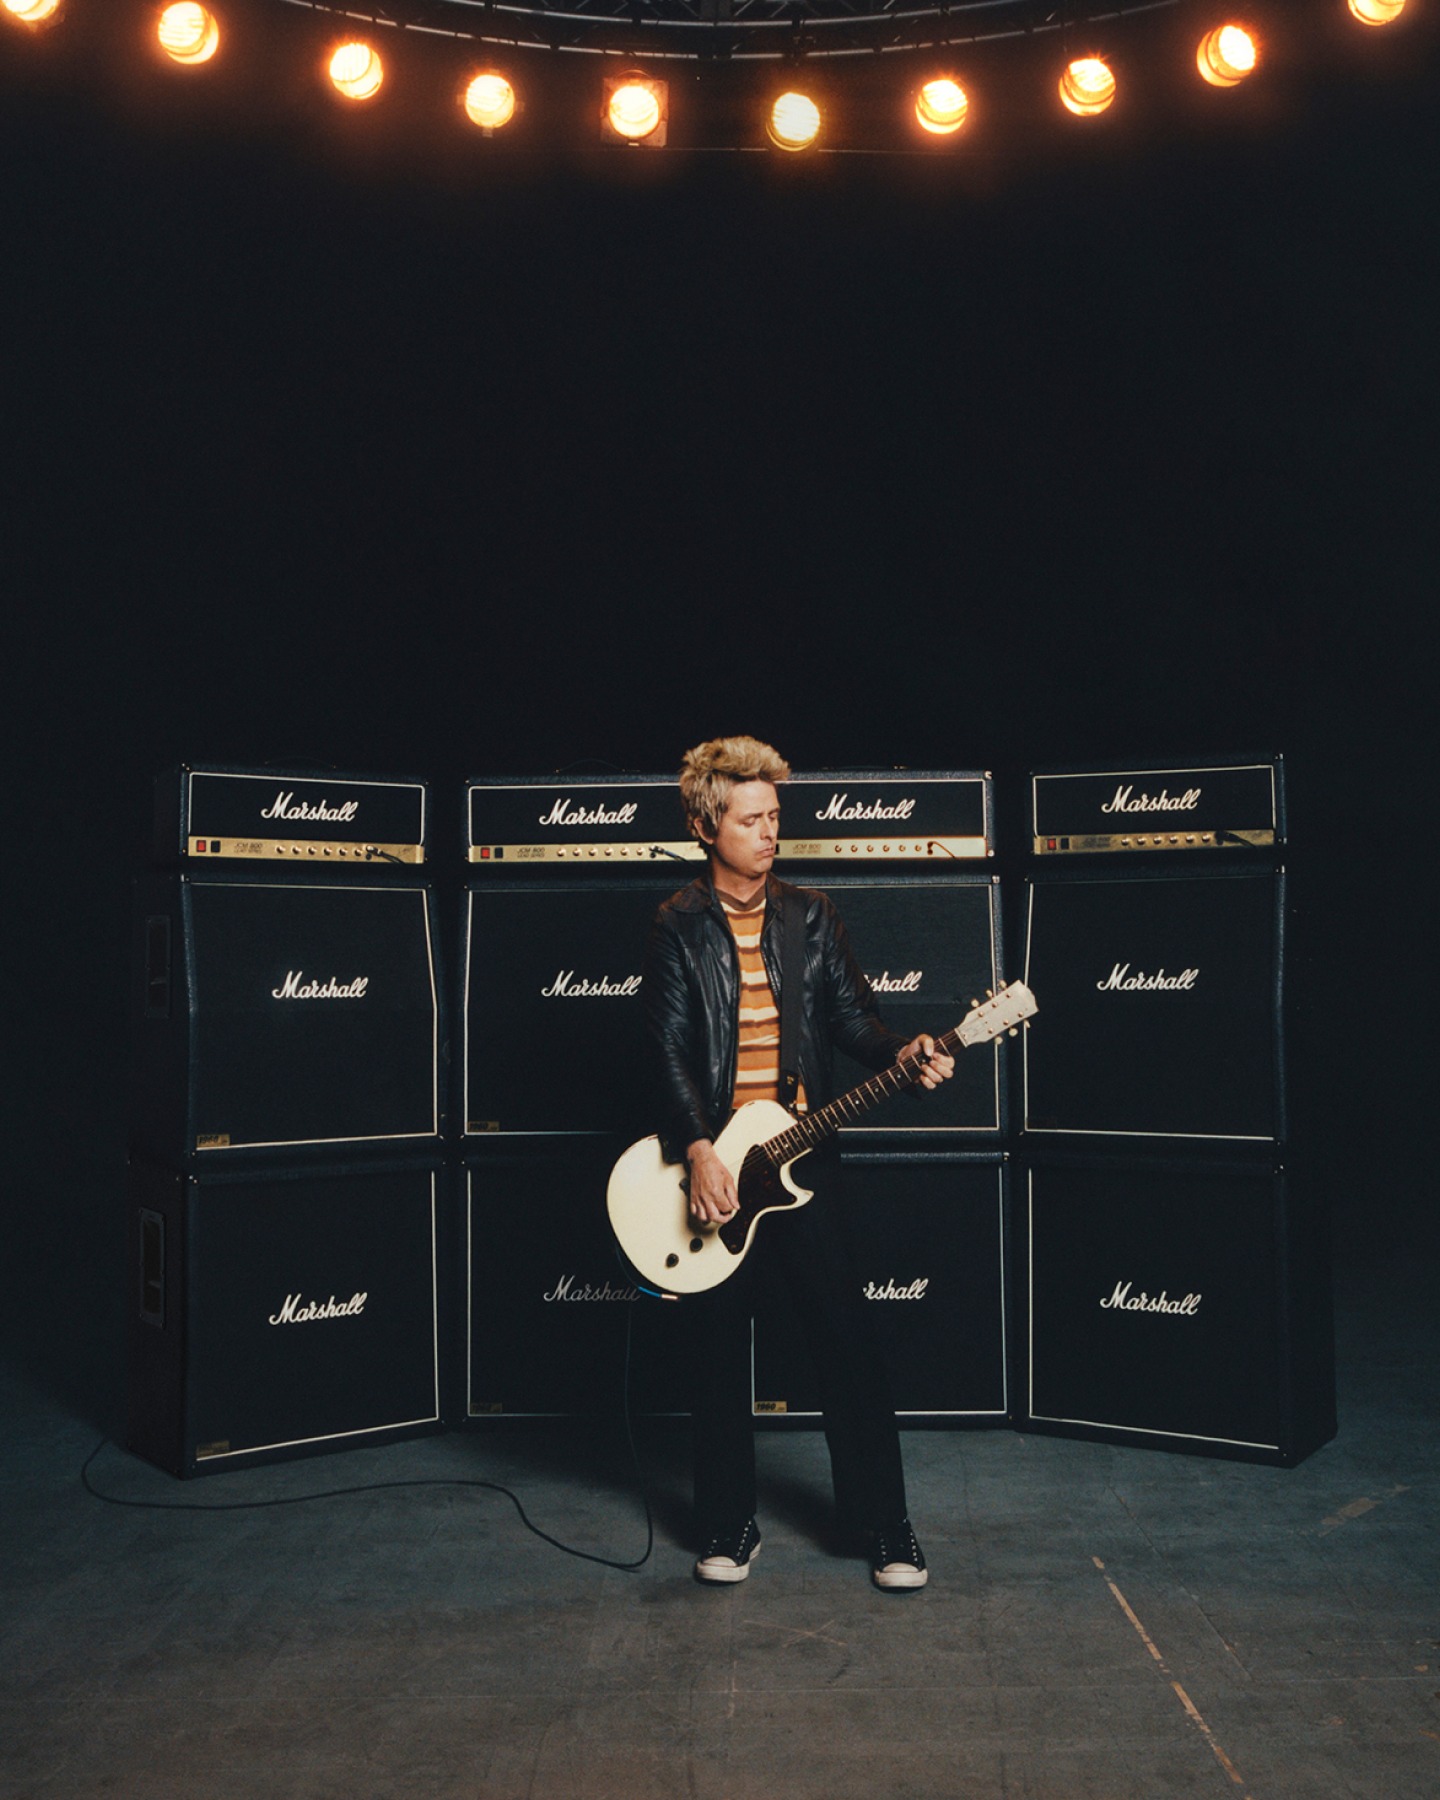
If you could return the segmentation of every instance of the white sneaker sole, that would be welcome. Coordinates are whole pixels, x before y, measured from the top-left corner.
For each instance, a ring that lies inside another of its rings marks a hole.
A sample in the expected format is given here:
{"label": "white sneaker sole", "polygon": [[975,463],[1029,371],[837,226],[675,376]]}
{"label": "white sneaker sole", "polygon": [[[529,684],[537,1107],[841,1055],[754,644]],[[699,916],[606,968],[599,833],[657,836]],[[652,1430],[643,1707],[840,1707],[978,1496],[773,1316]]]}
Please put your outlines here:
{"label": "white sneaker sole", "polygon": [[694,1572],[697,1579],[705,1584],[735,1584],[748,1578],[751,1565],[759,1554],[761,1546],[757,1545],[745,1563],[737,1564],[729,1559],[702,1559],[695,1564]]}
{"label": "white sneaker sole", "polygon": [[887,1565],[883,1570],[872,1571],[872,1579],[875,1585],[883,1591],[908,1591],[923,1588],[928,1580],[928,1569],[917,1569],[909,1565]]}

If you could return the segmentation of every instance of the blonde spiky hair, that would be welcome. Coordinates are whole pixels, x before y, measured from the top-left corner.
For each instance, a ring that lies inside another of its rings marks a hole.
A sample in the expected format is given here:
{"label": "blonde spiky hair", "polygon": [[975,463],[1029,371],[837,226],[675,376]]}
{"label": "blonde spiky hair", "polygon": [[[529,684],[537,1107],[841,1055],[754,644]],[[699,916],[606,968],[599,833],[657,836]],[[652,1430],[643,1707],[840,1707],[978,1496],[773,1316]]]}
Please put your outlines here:
{"label": "blonde spiky hair", "polygon": [[681,795],[692,834],[714,836],[727,807],[732,789],[740,783],[759,780],[777,784],[790,778],[790,766],[771,746],[746,735],[711,739],[689,750],[682,760],[679,776]]}

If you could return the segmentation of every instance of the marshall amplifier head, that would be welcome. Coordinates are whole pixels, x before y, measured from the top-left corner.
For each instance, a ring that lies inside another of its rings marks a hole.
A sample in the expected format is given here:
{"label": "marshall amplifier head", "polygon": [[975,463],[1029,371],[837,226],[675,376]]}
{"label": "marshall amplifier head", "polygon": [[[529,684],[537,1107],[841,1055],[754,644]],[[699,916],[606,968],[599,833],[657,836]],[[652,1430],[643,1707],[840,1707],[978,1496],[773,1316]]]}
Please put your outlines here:
{"label": "marshall amplifier head", "polygon": [[[475,781],[468,786],[469,861],[492,867],[538,864],[594,870],[666,861],[703,861],[704,847],[687,830],[675,777],[651,775],[558,780],[554,777]],[[837,772],[794,775],[781,789],[782,820],[778,856],[789,860],[927,863],[982,859],[993,855],[992,782],[988,773]]]}
{"label": "marshall amplifier head", "polygon": [[427,834],[427,791],[424,782],[413,780],[184,766],[159,778],[156,793],[156,849],[160,864],[243,861],[351,872],[424,862]]}
{"label": "marshall amplifier head", "polygon": [[672,1415],[690,1410],[680,1304],[643,1293],[619,1261],[606,1218],[604,1196],[613,1154],[606,1146],[580,1148],[500,1149],[493,1155],[477,1155],[466,1162],[466,1272],[467,1412],[472,1419],[522,1415],[619,1415],[625,1410],[628,1346],[630,1411]]}
{"label": "marshall amplifier head", "polygon": [[1293,1215],[1284,1178],[1271,1167],[1111,1161],[1084,1166],[1038,1162],[1028,1172],[1018,1206],[1029,1320],[1025,1402],[1029,1429],[1291,1464],[1334,1435],[1335,1427],[1333,1353],[1327,1281],[1304,1240],[1315,1228]]}
{"label": "marshall amplifier head", "polygon": [[1260,1143],[1278,1142],[1284,1133],[1281,1020],[1283,874],[1263,869],[1166,873],[1151,869],[1116,876],[1044,879],[1029,883],[1025,979],[1040,1000],[1044,1022],[1023,1036],[1023,1126],[1026,1134],[1157,1137]]}
{"label": "marshall amplifier head", "polygon": [[594,1133],[639,1137],[649,1132],[650,1056],[639,1000],[645,940],[656,909],[678,886],[672,865],[645,878],[632,868],[629,880],[520,883],[490,879],[471,886],[464,914],[463,1076],[465,1131],[470,1136]]}
{"label": "marshall amplifier head", "polygon": [[164,1159],[237,1150],[436,1138],[441,1128],[440,1033],[432,895],[422,886],[222,878],[153,877],[139,883],[136,956],[134,1136],[139,1147]]}
{"label": "marshall amplifier head", "polygon": [[1199,765],[1036,772],[1031,776],[1032,848],[1036,856],[1267,849],[1284,843],[1283,762],[1280,758],[1212,762]]}
{"label": "marshall amplifier head", "polygon": [[[467,788],[468,857],[471,864],[499,870],[519,865],[540,865],[595,870],[703,861],[703,846],[687,833],[676,780],[672,777],[637,775],[604,778],[591,775],[568,781],[556,776],[474,780]],[[671,885],[681,885],[682,870]]]}
{"label": "marshall amplifier head", "polygon": [[[886,1026],[908,1039],[923,1031],[938,1036],[960,1024],[975,1002],[1000,985],[1001,962],[999,885],[987,876],[926,870],[841,875],[821,883],[842,915],[853,952],[869,980]],[[885,1100],[842,1131],[842,1142],[855,1144],[889,1136],[908,1138],[936,1134],[954,1140],[998,1133],[1003,1123],[1002,1047],[996,1041],[960,1051],[953,1078],[932,1092],[903,1092]],[[839,1054],[835,1062],[835,1089],[843,1094],[874,1072]]]}
{"label": "marshall amplifier head", "polygon": [[178,1475],[187,1476],[431,1432],[440,1426],[441,1334],[438,1285],[439,1177],[434,1166],[375,1165],[314,1171],[218,1171],[184,1174],[137,1162],[131,1166],[130,1449]]}
{"label": "marshall amplifier head", "polygon": [[[843,1158],[838,1194],[860,1270],[864,1306],[888,1366],[895,1409],[902,1418],[1004,1425],[1008,1413],[1006,1222],[1006,1167],[998,1156],[966,1159],[950,1156],[878,1156],[866,1153]],[[787,1296],[762,1281],[754,1328],[754,1410],[757,1416],[813,1418],[822,1409],[819,1376]],[[777,1217],[772,1228],[783,1232],[788,1221]]]}
{"label": "marshall amplifier head", "polygon": [[780,857],[834,863],[842,861],[929,863],[986,859],[994,855],[991,775],[977,772],[919,772],[890,770],[798,773],[782,786]]}

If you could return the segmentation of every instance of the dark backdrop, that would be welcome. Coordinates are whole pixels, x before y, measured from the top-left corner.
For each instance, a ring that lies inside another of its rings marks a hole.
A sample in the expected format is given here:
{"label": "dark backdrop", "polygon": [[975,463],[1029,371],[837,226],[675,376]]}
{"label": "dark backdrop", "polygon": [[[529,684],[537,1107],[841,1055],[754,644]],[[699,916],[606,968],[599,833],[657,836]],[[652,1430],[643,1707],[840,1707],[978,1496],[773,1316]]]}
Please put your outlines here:
{"label": "dark backdrop", "polygon": [[1436,464],[1437,151],[1435,30],[1424,23],[1358,72],[1332,57],[1228,132],[1181,119],[977,149],[966,158],[678,158],[627,152],[485,161],[284,112],[203,106],[146,76],[42,56],[10,30],[0,34],[0,206],[8,274],[0,289],[7,721],[7,1256],[20,1354],[70,1402],[113,1424],[119,1362],[127,894],[154,770],[180,758],[265,758],[433,776],[590,766],[668,768],[697,737],[736,729],[775,739],[796,765],[976,766],[1281,748],[1291,765],[1305,1093],[1316,1179],[1367,1238],[1402,1245],[1421,1230],[1418,952],[1423,923]]}

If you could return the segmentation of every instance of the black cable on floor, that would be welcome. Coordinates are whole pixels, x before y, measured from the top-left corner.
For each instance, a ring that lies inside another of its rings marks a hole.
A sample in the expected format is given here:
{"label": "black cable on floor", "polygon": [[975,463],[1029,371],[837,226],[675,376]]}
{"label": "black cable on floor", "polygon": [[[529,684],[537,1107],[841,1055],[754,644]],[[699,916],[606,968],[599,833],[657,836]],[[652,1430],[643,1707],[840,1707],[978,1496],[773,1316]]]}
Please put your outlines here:
{"label": "black cable on floor", "polygon": [[647,1523],[647,1547],[636,1561],[620,1561],[575,1548],[546,1533],[529,1519],[518,1497],[503,1485],[477,1478],[424,1478],[367,1484],[263,1500],[228,1502],[165,1502],[131,1499],[103,1493],[90,1480],[89,1469],[110,1438],[103,1435],[80,1469],[80,1483],[91,1496],[107,1504],[150,1510],[179,1510],[205,1512],[260,1509],[391,1490],[430,1487],[478,1488],[498,1493],[510,1500],[525,1528],[560,1551],[580,1559],[622,1571],[637,1571],[650,1559],[654,1544],[653,1512],[635,1441],[629,1399],[634,1310],[627,1315],[623,1410],[627,1440]]}

